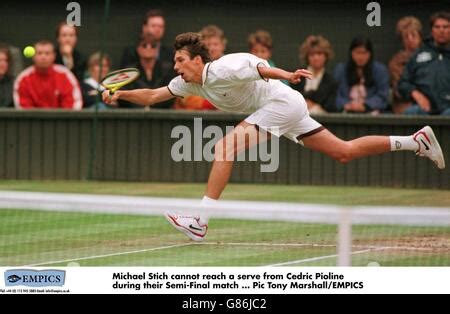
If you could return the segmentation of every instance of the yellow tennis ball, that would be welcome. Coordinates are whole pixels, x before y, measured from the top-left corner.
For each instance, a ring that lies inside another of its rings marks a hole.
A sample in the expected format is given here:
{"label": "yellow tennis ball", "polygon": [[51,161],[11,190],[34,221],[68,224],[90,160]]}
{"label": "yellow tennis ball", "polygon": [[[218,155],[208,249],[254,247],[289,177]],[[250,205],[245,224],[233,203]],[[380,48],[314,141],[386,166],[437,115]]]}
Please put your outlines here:
{"label": "yellow tennis ball", "polygon": [[23,53],[26,58],[32,58],[35,54],[35,48],[32,46],[28,46],[24,48]]}

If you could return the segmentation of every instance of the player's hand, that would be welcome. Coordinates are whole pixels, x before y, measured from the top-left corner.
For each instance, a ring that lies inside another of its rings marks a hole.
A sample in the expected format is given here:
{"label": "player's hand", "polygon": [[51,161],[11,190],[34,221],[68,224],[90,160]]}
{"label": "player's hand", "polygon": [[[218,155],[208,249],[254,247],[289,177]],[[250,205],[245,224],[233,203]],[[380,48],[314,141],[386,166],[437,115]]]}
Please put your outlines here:
{"label": "player's hand", "polygon": [[291,74],[289,79],[288,80],[289,82],[293,84],[297,84],[300,83],[302,77],[304,77],[308,79],[312,79],[312,77],[313,73],[311,71],[304,69],[299,69],[292,73]]}
{"label": "player's hand", "polygon": [[109,90],[105,90],[102,94],[102,99],[104,103],[109,105],[116,106],[118,105],[119,93],[120,92],[116,92],[112,95],[111,95]]}
{"label": "player's hand", "polygon": [[420,108],[426,112],[429,112],[431,109],[431,105],[429,99],[422,93],[417,90],[414,90],[411,95],[412,97],[417,103],[420,107]]}

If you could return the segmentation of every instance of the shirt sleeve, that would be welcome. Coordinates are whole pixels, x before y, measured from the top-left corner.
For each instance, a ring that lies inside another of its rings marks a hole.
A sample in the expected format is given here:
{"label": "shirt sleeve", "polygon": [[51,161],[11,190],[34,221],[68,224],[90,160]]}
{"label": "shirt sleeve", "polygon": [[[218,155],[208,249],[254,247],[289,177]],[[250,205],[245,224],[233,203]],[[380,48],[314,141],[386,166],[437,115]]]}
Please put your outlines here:
{"label": "shirt sleeve", "polygon": [[26,83],[28,82],[27,81],[25,77],[19,76],[19,78],[15,81],[14,88],[14,101],[16,109],[26,109],[33,108],[34,104],[31,94],[29,90],[29,89],[31,85]]}
{"label": "shirt sleeve", "polygon": [[237,83],[244,82],[249,82],[258,80],[262,79],[268,81],[260,73],[258,67],[270,67],[269,63],[265,60],[257,57],[251,54],[242,54],[237,57],[233,61],[226,65],[228,74],[228,79],[232,80]]}
{"label": "shirt sleeve", "polygon": [[168,88],[170,93],[174,96],[183,98],[189,95],[193,95],[192,92],[189,87],[189,84],[184,81],[181,77],[182,76],[178,76],[172,79],[167,87]]}

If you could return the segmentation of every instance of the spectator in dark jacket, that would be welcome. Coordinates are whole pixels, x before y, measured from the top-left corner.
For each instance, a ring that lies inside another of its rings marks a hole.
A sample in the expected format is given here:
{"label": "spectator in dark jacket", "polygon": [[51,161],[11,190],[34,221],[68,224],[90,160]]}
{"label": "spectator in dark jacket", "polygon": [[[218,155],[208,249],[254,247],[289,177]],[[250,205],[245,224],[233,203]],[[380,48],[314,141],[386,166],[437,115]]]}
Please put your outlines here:
{"label": "spectator in dark jacket", "polygon": [[337,85],[333,77],[326,71],[325,67],[328,61],[333,58],[334,54],[330,43],[327,39],[319,35],[320,36],[310,35],[303,43],[300,47],[299,56],[302,63],[306,64],[308,69],[313,73],[313,78],[310,80],[302,80],[299,84],[291,85],[292,88],[299,91],[304,97],[307,103],[309,112],[313,114],[317,114],[336,111],[336,105],[335,107]]}
{"label": "spectator in dark jacket", "polygon": [[389,90],[389,76],[386,66],[374,60],[373,46],[369,39],[361,36],[357,36],[352,40],[349,51],[349,61],[345,64],[341,63],[336,66],[335,73],[335,78],[339,85],[337,95],[336,106],[339,111],[361,113],[365,112],[378,113],[386,109]]}
{"label": "spectator in dark jacket", "polygon": [[13,79],[10,74],[10,69],[11,55],[9,50],[7,46],[0,46],[0,108],[5,107],[13,107]]}
{"label": "spectator in dark jacket", "polygon": [[58,25],[56,34],[57,38],[56,60],[55,61],[56,64],[61,64],[67,67],[75,76],[79,82],[83,82],[84,75],[86,68],[86,62],[85,58],[76,48],[78,37],[78,30],[75,26],[69,25],[63,22]]}
{"label": "spectator in dark jacket", "polygon": [[[175,77],[175,73],[173,69],[173,61],[174,53],[172,47],[168,47],[162,44],[162,40],[165,32],[165,19],[162,11],[157,9],[152,9],[147,12],[142,25],[139,39],[146,36],[151,36],[156,43],[156,57],[159,63],[163,76]],[[120,65],[123,68],[131,64],[137,64],[139,61],[139,57],[136,48],[136,44],[132,46],[126,47],[123,52]]]}
{"label": "spectator in dark jacket", "polygon": [[450,12],[441,12],[434,14],[431,18],[432,38],[426,39],[422,47],[418,49],[406,66],[399,83],[398,89],[402,96],[413,101],[414,105],[409,108],[404,112],[407,114],[435,114],[450,115]]}
{"label": "spectator in dark jacket", "polygon": [[[136,89],[149,88],[153,89],[168,85],[172,77],[164,73],[162,63],[157,57],[158,52],[157,47],[157,43],[151,35],[142,35],[136,49],[139,58],[137,63],[127,65],[124,67],[129,67],[138,68],[140,74],[137,80],[130,84],[123,87],[122,89]],[[173,104],[172,100],[160,103],[152,107],[163,109],[171,108]],[[119,106],[126,108],[138,108],[142,109],[142,106],[133,104],[125,101],[119,101]]]}

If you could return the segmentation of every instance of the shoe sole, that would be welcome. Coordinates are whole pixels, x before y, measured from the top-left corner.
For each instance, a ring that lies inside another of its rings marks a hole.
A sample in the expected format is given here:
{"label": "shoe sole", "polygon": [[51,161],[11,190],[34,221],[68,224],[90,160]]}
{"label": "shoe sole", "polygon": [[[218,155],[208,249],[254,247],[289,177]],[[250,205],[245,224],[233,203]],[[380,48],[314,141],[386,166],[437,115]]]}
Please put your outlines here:
{"label": "shoe sole", "polygon": [[[435,161],[436,166],[440,169],[444,169],[445,167],[445,161],[443,155],[442,150],[438,141],[437,140],[433,131],[430,126],[426,126],[424,131],[430,138],[431,143],[434,151],[435,155],[439,160],[440,161]],[[441,164],[441,166],[438,165]]]}
{"label": "shoe sole", "polygon": [[166,213],[165,216],[165,217],[170,224],[175,228],[186,235],[187,236],[192,240],[196,242],[202,242],[204,239],[204,237],[198,236],[194,234],[189,230],[177,224],[171,216],[171,215]]}

